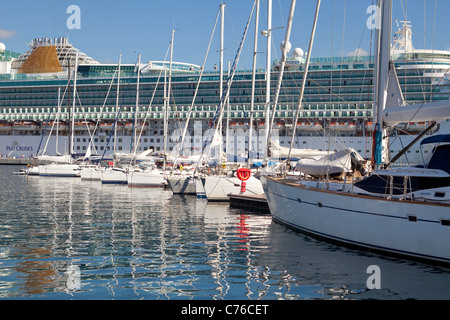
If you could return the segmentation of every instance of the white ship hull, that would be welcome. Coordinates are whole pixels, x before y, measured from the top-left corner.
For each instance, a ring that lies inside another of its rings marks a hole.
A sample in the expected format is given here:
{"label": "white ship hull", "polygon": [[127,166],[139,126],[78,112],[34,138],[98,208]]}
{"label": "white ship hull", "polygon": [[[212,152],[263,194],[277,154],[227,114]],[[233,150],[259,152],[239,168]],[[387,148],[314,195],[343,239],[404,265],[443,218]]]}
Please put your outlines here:
{"label": "white ship hull", "polygon": [[328,191],[302,186],[294,182],[277,181],[263,176],[262,180],[271,213],[274,220],[305,233],[341,243],[377,250],[424,259],[450,263],[450,247],[446,245],[450,240],[450,228],[447,224],[450,220],[450,206],[443,204],[432,204],[414,201],[401,201],[357,195],[340,192]]}
{"label": "white ship hull", "polygon": [[[67,136],[61,136],[57,139],[53,135],[47,143],[47,136],[42,137],[38,135],[0,135],[0,157],[5,157],[28,158],[41,154],[46,144],[46,155],[56,155],[56,149],[61,153],[67,153],[69,142]],[[362,156],[366,158],[370,158],[372,147],[372,137],[368,136],[343,136],[338,135],[328,137],[335,141],[340,145],[344,145],[352,148]],[[320,150],[325,151],[329,149],[330,145],[324,137],[318,136],[301,135],[295,139],[294,148],[303,149]],[[247,146],[242,144],[246,141],[239,136],[233,136],[234,131],[231,129],[229,148],[228,153],[230,156],[243,153]],[[411,142],[418,135],[406,135],[391,139],[392,143],[390,146],[392,156],[393,156]],[[406,155],[399,159],[398,163],[421,164],[423,161],[419,146],[414,146]],[[76,134],[74,138],[74,149],[76,153],[82,153],[86,152],[88,137],[87,131],[85,134]],[[118,146],[125,150],[130,147],[132,136],[120,136],[121,141]],[[450,122],[447,121],[440,124],[439,129],[435,134],[450,134]],[[279,145],[283,148],[289,148],[291,139],[291,136],[278,136]],[[161,151],[163,147],[162,139],[159,145],[149,142],[155,137],[149,135],[147,139],[149,145],[142,144],[142,148],[146,148],[159,147]],[[254,151],[264,154],[266,146],[264,142],[254,145]],[[106,146],[102,146],[100,142],[96,145],[97,153],[102,154]],[[94,139],[104,140],[106,144],[107,137],[100,135],[103,133],[98,133],[94,137]],[[105,156],[112,156],[113,150],[105,152]],[[331,144],[331,151],[338,148]],[[169,145],[169,147],[174,147],[174,145]],[[256,144],[257,139],[254,139]]]}

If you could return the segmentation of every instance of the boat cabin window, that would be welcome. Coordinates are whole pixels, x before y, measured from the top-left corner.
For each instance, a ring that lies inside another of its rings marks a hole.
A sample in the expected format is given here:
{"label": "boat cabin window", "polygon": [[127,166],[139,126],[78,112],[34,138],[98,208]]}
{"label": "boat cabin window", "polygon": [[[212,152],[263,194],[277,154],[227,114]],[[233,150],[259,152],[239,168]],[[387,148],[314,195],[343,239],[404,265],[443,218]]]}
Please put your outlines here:
{"label": "boat cabin window", "polygon": [[[372,175],[371,177],[367,178],[355,183],[355,187],[356,186],[368,192],[383,195],[387,195],[391,194],[391,176]],[[392,191],[392,195],[400,195],[404,194],[404,177],[392,177],[392,184],[393,182]],[[407,181],[407,193],[411,192],[411,181]],[[415,189],[413,185],[413,189]]]}
{"label": "boat cabin window", "polygon": [[[433,177],[408,177],[406,183],[407,193],[414,192],[418,190],[424,190],[429,189],[446,187],[450,186],[450,178],[441,178],[437,179]],[[354,184],[356,186],[368,192],[383,195],[390,195],[390,185],[391,177],[389,176],[373,175]],[[402,195],[405,191],[405,177],[392,177],[392,195]]]}

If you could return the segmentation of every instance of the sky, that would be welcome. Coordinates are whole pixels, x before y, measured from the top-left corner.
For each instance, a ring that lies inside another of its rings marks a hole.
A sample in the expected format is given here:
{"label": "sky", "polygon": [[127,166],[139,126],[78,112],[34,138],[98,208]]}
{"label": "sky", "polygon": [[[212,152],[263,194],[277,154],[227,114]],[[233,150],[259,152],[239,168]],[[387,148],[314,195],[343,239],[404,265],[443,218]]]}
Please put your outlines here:
{"label": "sky", "polygon": [[[0,7],[0,40],[9,50],[22,53],[28,49],[28,43],[34,38],[68,37],[74,46],[101,63],[117,63],[122,53],[122,63],[136,63],[138,54],[142,54],[142,62],[164,60],[170,44],[171,32],[175,29],[173,61],[202,65],[204,60],[222,0],[41,0],[4,1]],[[372,31],[365,25],[370,16],[366,9],[377,0],[322,0],[312,57],[346,56],[358,51],[365,55],[373,50],[371,45]],[[450,46],[448,13],[450,9],[450,0],[393,0],[393,19],[404,21],[406,16],[413,25],[413,43],[416,48],[445,49]],[[253,0],[227,0],[225,12],[225,39],[224,62],[233,61],[253,6]],[[316,5],[316,0],[297,0],[291,36],[292,48],[300,47],[306,52],[308,48]],[[273,0],[272,41],[272,60],[281,58],[280,44],[284,39],[291,0]],[[257,68],[265,68],[266,39],[259,31],[267,29],[267,0],[261,0],[258,39]],[[239,63],[238,69],[251,70],[255,27],[255,14],[253,14],[250,26]],[[220,21],[216,28],[209,53],[207,57],[206,70],[211,70],[219,63]],[[66,11],[71,4],[80,8],[80,29],[69,29],[67,23],[73,16],[73,12]],[[393,21],[394,31],[398,28]]]}

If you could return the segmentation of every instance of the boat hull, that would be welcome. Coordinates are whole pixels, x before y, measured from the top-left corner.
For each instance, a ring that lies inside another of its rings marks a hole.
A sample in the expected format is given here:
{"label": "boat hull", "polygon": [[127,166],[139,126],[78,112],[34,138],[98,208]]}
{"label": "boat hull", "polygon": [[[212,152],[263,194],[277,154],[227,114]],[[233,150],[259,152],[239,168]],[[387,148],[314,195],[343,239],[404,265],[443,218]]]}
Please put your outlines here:
{"label": "boat hull", "polygon": [[169,186],[174,194],[192,195],[196,195],[196,189],[195,185],[194,178],[193,176],[189,176],[187,177],[170,177],[166,179]]}
{"label": "boat hull", "polygon": [[119,170],[115,170],[107,169],[102,171],[101,171],[100,175],[102,184],[112,184],[123,185],[127,185],[128,182],[127,177],[127,173],[123,171]]}
{"label": "boat hull", "polygon": [[196,190],[196,194],[198,199],[207,199],[206,194],[204,186],[204,180],[206,180],[202,177],[203,178],[198,177],[194,177],[194,182]]}
{"label": "boat hull", "polygon": [[37,166],[31,166],[33,167],[28,167],[26,170],[26,174],[32,176],[39,176],[39,167]]}
{"label": "boat hull", "polygon": [[39,174],[39,176],[54,177],[80,177],[80,170],[78,165],[64,164],[51,164],[47,165],[42,165],[38,166]]}
{"label": "boat hull", "polygon": [[101,175],[98,169],[96,168],[82,168],[80,175],[82,180],[95,181],[101,180]]}
{"label": "boat hull", "polygon": [[297,230],[332,241],[389,253],[421,259],[450,263],[450,247],[446,245],[450,240],[450,206],[443,204],[433,204],[410,201],[402,201],[385,199],[324,190],[302,186],[297,183],[263,177],[262,181],[269,207],[274,220]]}
{"label": "boat hull", "polygon": [[[237,177],[215,176],[207,176],[206,175],[204,185],[207,201],[224,201],[222,202],[230,201],[229,194],[237,194],[241,193],[241,181]],[[245,193],[253,195],[258,194],[263,194],[264,192],[260,180],[252,176],[246,182],[246,189]]]}
{"label": "boat hull", "polygon": [[163,171],[157,170],[147,172],[130,172],[128,175],[128,186],[131,187],[161,188],[165,186],[165,180]]}

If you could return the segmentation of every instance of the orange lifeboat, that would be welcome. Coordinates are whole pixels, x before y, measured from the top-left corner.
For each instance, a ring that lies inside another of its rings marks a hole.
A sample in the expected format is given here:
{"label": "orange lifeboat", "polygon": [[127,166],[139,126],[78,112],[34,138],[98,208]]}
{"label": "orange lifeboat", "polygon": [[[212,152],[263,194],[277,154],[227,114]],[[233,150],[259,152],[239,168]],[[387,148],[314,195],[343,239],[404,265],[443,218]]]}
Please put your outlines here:
{"label": "orange lifeboat", "polygon": [[46,131],[50,131],[53,127],[53,130],[66,131],[68,130],[68,124],[62,121],[44,121],[42,124]]}
{"label": "orange lifeboat", "polygon": [[76,121],[78,122],[74,122],[74,126],[73,127],[75,131],[80,131],[93,130],[95,127],[95,123],[94,123],[90,121]]}
{"label": "orange lifeboat", "polygon": [[31,121],[17,121],[19,122],[15,122],[13,126],[14,130],[23,131],[36,131],[39,129],[39,125],[35,122]]}
{"label": "orange lifeboat", "polygon": [[141,122],[138,122],[134,128],[134,122],[128,122],[126,123],[125,123],[124,127],[126,131],[132,131],[133,129],[133,128],[138,131],[142,130],[142,129],[146,130],[148,127],[148,125]]}
{"label": "orange lifeboat", "polygon": [[302,122],[298,121],[296,126],[297,130],[305,131],[309,132],[314,131],[318,131],[323,129],[321,128],[323,128],[321,124],[317,122],[312,123],[310,122]]}
{"label": "orange lifeboat", "polygon": [[247,122],[241,122],[233,121],[235,122],[230,122],[230,129],[241,129],[245,130],[249,128],[249,123]]}
{"label": "orange lifeboat", "polygon": [[12,129],[13,125],[11,123],[3,122],[4,123],[0,123],[0,132],[8,132],[12,131]]}

